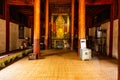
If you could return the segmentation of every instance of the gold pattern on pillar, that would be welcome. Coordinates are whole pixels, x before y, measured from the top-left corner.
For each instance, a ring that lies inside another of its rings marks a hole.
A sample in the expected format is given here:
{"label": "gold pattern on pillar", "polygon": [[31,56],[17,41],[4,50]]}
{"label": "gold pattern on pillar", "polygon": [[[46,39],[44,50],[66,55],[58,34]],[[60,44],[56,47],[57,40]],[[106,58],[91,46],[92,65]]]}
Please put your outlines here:
{"label": "gold pattern on pillar", "polygon": [[79,17],[78,22],[78,55],[80,55],[80,41],[81,39],[85,39],[85,32],[86,34],[85,29],[85,0],[79,0],[78,3],[79,1],[79,5],[78,10],[79,8],[78,13]]}
{"label": "gold pattern on pillar", "polygon": [[36,57],[36,58],[40,56],[40,0],[34,0],[34,42],[33,49],[33,53]]}
{"label": "gold pattern on pillar", "polygon": [[48,0],[46,0],[46,14],[45,27],[45,49],[48,49],[48,28],[49,16],[49,4]]}

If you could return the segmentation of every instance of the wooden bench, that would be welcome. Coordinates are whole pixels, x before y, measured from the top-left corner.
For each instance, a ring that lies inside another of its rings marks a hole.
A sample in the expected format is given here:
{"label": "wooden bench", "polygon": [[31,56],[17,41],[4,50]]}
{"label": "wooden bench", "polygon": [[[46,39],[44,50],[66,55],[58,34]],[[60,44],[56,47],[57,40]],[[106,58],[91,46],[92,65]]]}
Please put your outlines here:
{"label": "wooden bench", "polygon": [[13,54],[9,54],[7,55],[1,56],[0,61],[0,69],[1,69],[14,62],[17,60],[18,60],[32,52],[32,49],[28,49],[20,52],[17,52]]}

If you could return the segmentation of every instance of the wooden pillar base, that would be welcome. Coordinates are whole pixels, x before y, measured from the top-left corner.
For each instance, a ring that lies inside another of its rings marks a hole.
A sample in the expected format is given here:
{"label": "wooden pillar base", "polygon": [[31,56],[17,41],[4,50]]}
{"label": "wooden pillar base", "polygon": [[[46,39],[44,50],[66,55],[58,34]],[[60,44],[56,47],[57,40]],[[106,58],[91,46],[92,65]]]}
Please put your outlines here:
{"label": "wooden pillar base", "polygon": [[38,59],[38,56],[36,54],[32,53],[28,55],[29,60],[34,60]]}
{"label": "wooden pillar base", "polygon": [[40,55],[40,40],[38,39],[34,39],[34,48],[33,46],[34,50],[33,48],[33,53],[36,57],[37,59]]}
{"label": "wooden pillar base", "polygon": [[44,59],[44,57],[43,56],[39,56],[33,53],[32,53],[28,55],[28,59],[31,60]]}

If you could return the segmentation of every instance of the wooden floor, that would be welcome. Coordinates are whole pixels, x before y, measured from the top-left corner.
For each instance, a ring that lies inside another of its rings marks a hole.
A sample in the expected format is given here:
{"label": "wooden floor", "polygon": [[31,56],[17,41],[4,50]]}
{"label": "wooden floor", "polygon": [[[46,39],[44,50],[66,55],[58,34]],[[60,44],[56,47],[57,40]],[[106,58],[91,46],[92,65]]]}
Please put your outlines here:
{"label": "wooden floor", "polygon": [[28,60],[28,57],[26,57],[20,60],[5,68],[0,71],[0,80],[117,80],[117,64],[115,60],[114,59],[104,58],[99,58],[95,56],[94,55],[90,61],[83,61],[78,57],[76,52],[70,52],[70,50],[44,50],[46,51],[41,51],[41,55],[42,54],[44,58],[43,59],[33,60]]}

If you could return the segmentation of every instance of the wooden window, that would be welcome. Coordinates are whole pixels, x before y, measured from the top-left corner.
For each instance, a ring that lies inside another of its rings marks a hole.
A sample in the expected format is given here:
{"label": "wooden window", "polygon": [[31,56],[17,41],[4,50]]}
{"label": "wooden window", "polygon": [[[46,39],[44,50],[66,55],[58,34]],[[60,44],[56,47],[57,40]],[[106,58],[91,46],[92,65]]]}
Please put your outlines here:
{"label": "wooden window", "polygon": [[19,26],[19,39],[24,39],[24,26],[20,25]]}

